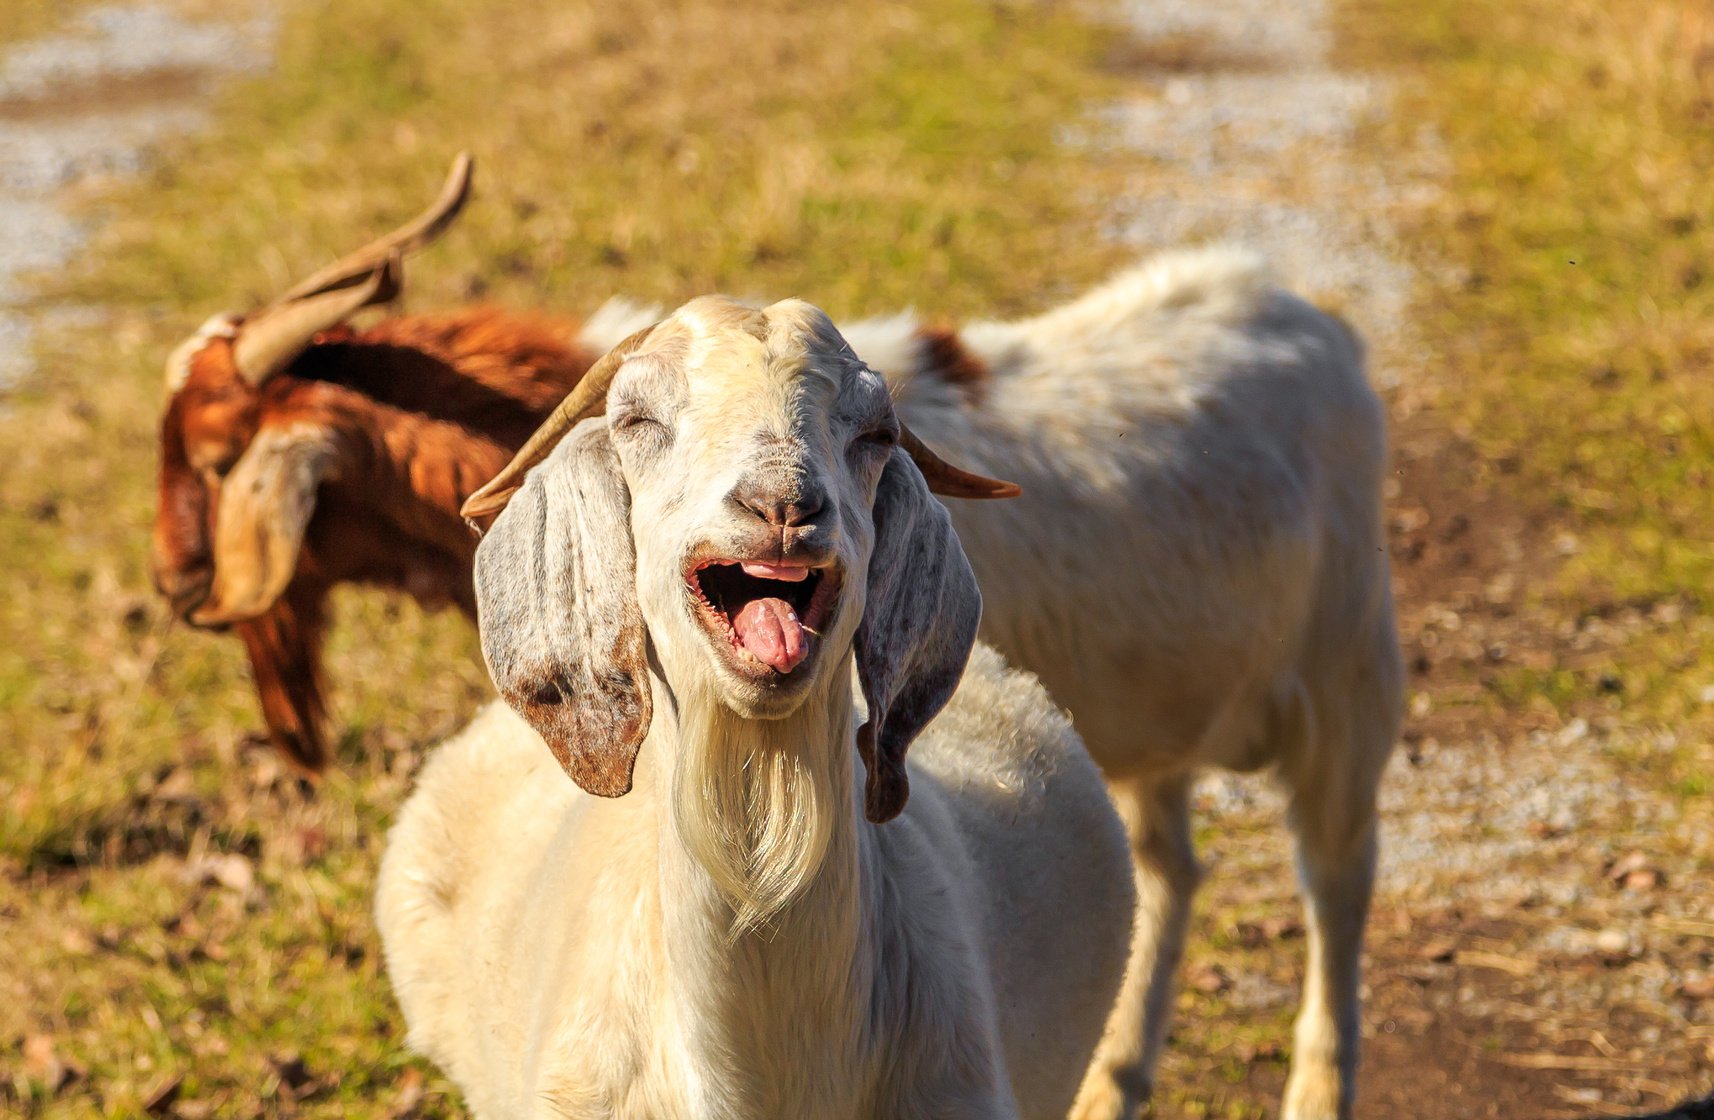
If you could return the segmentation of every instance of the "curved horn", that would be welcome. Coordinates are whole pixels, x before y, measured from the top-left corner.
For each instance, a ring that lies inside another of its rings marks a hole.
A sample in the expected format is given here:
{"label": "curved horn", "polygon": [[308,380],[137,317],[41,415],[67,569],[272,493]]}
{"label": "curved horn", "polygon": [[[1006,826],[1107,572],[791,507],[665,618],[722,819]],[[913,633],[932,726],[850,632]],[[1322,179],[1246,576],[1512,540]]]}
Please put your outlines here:
{"label": "curved horn", "polygon": [[260,385],[295,359],[321,331],[333,328],[367,305],[391,298],[399,288],[400,259],[395,255],[372,270],[366,282],[354,287],[341,288],[269,308],[241,326],[234,347],[234,358],[239,374],[252,386]]}
{"label": "curved horn", "polygon": [[468,497],[461,508],[461,516],[474,527],[477,519],[498,514],[521,486],[528,471],[546,458],[573,427],[584,418],[600,414],[604,409],[607,390],[625,360],[640,347],[654,329],[652,325],[627,337],[592,367],[531,436],[502,471]]}
{"label": "curved horn", "polygon": [[907,452],[922,474],[931,492],[938,495],[968,499],[996,499],[1018,497],[1022,491],[1017,484],[972,473],[947,463],[921,441],[901,420],[898,446]]}
{"label": "curved horn", "polygon": [[468,152],[461,152],[455,159],[440,194],[430,206],[411,222],[347,255],[293,286],[273,302],[278,305],[352,284],[396,255],[404,255],[426,246],[442,233],[458,215],[469,196],[474,161]]}

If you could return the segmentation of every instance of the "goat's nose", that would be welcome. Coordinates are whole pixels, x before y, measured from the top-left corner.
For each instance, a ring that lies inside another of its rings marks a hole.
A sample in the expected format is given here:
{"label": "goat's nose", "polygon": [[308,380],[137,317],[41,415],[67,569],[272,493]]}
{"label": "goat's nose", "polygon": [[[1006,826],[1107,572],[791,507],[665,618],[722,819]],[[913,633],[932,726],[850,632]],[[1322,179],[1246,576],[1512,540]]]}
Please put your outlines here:
{"label": "goat's nose", "polygon": [[773,527],[800,527],[810,522],[826,508],[826,495],[821,487],[811,482],[786,489],[776,485],[761,485],[742,481],[732,492],[731,497],[734,502]]}

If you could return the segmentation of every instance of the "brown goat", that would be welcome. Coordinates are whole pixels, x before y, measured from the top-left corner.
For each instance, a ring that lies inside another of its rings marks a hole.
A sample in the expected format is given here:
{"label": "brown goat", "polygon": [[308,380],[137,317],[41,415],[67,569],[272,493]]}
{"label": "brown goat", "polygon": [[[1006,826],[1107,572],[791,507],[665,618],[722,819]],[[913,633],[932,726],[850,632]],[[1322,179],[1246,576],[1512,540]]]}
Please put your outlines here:
{"label": "brown goat", "polygon": [[468,192],[469,160],[461,156],[439,202],[415,222],[329,267],[253,315],[215,317],[168,362],[168,399],[161,428],[159,502],[151,552],[155,583],[178,616],[195,626],[234,629],[245,643],[271,739],[290,759],[313,773],[328,763],[320,656],[329,590],[343,582],[400,589],[429,607],[451,604],[474,617],[471,575],[475,541],[457,513],[466,496],[497,472],[606,347],[581,344],[569,325],[482,308],[391,319],[361,331],[344,325],[350,314],[398,294],[402,255],[432,239],[456,215]]}

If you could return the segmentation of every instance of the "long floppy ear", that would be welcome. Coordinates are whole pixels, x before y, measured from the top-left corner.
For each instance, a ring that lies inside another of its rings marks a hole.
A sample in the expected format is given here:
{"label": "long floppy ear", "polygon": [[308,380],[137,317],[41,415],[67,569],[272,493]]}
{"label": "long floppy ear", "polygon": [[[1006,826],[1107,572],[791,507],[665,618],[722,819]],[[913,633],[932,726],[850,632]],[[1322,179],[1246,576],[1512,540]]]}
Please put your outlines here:
{"label": "long floppy ear", "polygon": [[869,567],[865,610],[854,641],[858,673],[869,715],[858,734],[858,746],[867,770],[864,813],[869,821],[881,824],[902,812],[909,793],[905,757],[909,745],[955,693],[975,640],[982,607],[977,582],[944,507],[931,496],[922,474],[902,449],[894,452],[879,482],[874,508],[875,541]]}
{"label": "long floppy ear", "polygon": [[204,625],[253,619],[272,606],[291,581],[321,483],[337,476],[342,456],[336,434],[321,425],[306,424],[262,429],[222,483],[214,533],[214,579],[207,601],[194,612],[193,620]]}
{"label": "long floppy ear", "polygon": [[590,794],[615,798],[631,790],[635,760],[653,715],[646,663],[646,634],[635,585],[635,553],[629,526],[629,495],[602,419],[582,422],[527,475],[476,550],[475,579],[481,642],[488,669],[502,697],[541,735],[568,775]]}

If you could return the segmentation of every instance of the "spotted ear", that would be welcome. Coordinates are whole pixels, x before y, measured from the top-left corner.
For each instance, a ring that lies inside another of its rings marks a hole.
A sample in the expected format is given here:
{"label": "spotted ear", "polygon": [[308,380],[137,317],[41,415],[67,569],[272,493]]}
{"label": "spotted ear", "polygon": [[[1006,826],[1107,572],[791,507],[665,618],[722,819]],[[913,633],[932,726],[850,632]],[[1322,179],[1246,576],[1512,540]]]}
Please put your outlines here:
{"label": "spotted ear", "polygon": [[652,701],[647,677],[645,628],[636,593],[634,548],[629,529],[629,495],[602,418],[584,421],[527,474],[476,550],[475,579],[481,643],[490,674],[500,694],[543,738],[568,775],[590,794],[615,798],[631,790],[635,761],[652,716]]}
{"label": "spotted ear", "polygon": [[222,482],[214,533],[214,578],[207,601],[192,614],[195,622],[208,625],[237,622],[258,617],[277,601],[293,577],[320,486],[339,475],[343,457],[337,435],[317,423],[262,429]]}
{"label": "spotted ear", "polygon": [[903,810],[909,794],[905,757],[909,745],[955,693],[975,640],[982,604],[976,580],[943,506],[932,497],[921,472],[903,449],[894,452],[879,482],[873,513],[875,540],[869,566],[864,613],[855,639],[855,659],[869,714],[858,735],[858,747],[866,767],[865,816],[875,824],[890,820]]}

